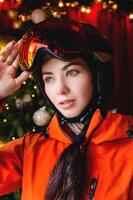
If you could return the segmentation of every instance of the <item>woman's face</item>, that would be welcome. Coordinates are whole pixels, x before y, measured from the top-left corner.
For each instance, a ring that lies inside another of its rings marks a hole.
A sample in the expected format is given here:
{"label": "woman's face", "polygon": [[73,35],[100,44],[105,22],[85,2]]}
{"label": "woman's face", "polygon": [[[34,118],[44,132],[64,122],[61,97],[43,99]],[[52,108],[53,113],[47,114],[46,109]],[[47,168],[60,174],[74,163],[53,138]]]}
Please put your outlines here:
{"label": "woman's face", "polygon": [[89,103],[91,101],[93,93],[92,76],[90,70],[89,72],[89,68],[84,60],[80,58],[76,58],[70,61],[64,62],[59,60],[55,58],[52,58],[43,64],[42,70],[43,78],[45,85],[45,91],[47,95],[56,108],[66,117],[69,118],[76,117],[81,114],[81,113]]}

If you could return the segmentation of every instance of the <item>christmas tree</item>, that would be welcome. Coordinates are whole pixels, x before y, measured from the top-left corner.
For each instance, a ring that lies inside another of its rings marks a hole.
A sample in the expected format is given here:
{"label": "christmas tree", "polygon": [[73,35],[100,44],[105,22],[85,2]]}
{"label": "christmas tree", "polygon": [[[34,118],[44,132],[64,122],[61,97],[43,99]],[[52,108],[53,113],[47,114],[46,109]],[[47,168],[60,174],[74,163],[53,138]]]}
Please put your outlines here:
{"label": "christmas tree", "polygon": [[6,98],[1,106],[0,123],[1,124],[0,129],[0,138],[1,144],[9,141],[16,138],[23,136],[24,133],[29,132],[31,133],[36,132],[42,132],[50,117],[48,113],[45,108],[45,102],[44,98],[41,94],[38,87],[32,79],[27,80],[29,81],[23,82],[22,88],[14,94],[13,95]]}

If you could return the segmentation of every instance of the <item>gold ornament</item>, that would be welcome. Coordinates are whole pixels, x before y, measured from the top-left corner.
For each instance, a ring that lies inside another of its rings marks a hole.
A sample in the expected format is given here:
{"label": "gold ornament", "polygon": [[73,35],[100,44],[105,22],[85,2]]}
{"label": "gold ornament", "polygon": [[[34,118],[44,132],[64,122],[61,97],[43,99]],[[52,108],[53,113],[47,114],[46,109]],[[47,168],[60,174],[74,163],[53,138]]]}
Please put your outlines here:
{"label": "gold ornament", "polygon": [[42,107],[33,114],[33,120],[37,126],[44,126],[48,124],[51,118],[51,116],[49,112],[47,111],[45,106]]}
{"label": "gold ornament", "polygon": [[19,109],[23,108],[23,99],[21,98],[16,98],[15,103],[15,104],[18,110]]}
{"label": "gold ornament", "polygon": [[29,94],[25,94],[23,98],[23,102],[25,106],[31,104],[32,104],[33,99],[32,98]]}
{"label": "gold ornament", "polygon": [[45,20],[46,20],[47,16],[46,12],[42,9],[40,8],[36,8],[38,9],[33,10],[31,14],[31,18],[34,23],[36,24],[41,22]]}

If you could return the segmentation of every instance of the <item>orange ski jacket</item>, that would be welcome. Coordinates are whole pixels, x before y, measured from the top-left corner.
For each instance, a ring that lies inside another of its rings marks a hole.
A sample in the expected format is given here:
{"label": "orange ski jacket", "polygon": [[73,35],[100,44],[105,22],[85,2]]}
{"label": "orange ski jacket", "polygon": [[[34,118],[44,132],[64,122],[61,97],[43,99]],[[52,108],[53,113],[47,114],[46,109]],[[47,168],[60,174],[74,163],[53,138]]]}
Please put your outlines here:
{"label": "orange ski jacket", "polygon": [[[85,195],[83,200],[87,200],[91,199],[98,200],[133,200],[133,138],[132,140],[133,132],[133,117],[125,115],[115,114],[108,112],[107,116],[103,119],[100,114],[100,110],[96,110],[92,118],[86,134],[86,141],[88,141],[88,149],[86,155],[86,160],[87,178]],[[56,116],[54,115],[47,130],[49,137],[45,137],[45,134],[27,134],[23,137],[10,142],[0,148],[0,196],[16,190],[20,188],[22,189],[22,200],[44,200],[44,196],[50,174],[55,164],[61,153],[66,147],[72,143],[72,142],[63,132],[58,123]]]}

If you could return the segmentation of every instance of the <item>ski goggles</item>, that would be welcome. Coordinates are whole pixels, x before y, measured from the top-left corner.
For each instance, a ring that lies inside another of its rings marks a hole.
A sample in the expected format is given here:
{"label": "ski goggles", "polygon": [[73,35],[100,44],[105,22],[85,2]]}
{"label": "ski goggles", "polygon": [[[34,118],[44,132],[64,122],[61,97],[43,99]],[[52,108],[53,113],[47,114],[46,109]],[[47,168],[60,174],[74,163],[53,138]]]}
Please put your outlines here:
{"label": "ski goggles", "polygon": [[109,58],[112,54],[112,50],[107,40],[102,37],[97,30],[92,26],[88,24],[82,24],[77,22],[73,22],[56,19],[51,20],[47,20],[36,25],[30,28],[27,32],[22,38],[23,42],[20,51],[20,65],[22,69],[32,72],[37,65],[39,66],[43,61],[45,59],[45,55],[49,54],[54,57],[63,61],[74,58],[75,57],[79,57],[84,54],[92,52],[96,54],[97,58],[102,60],[106,60],[105,57]]}

